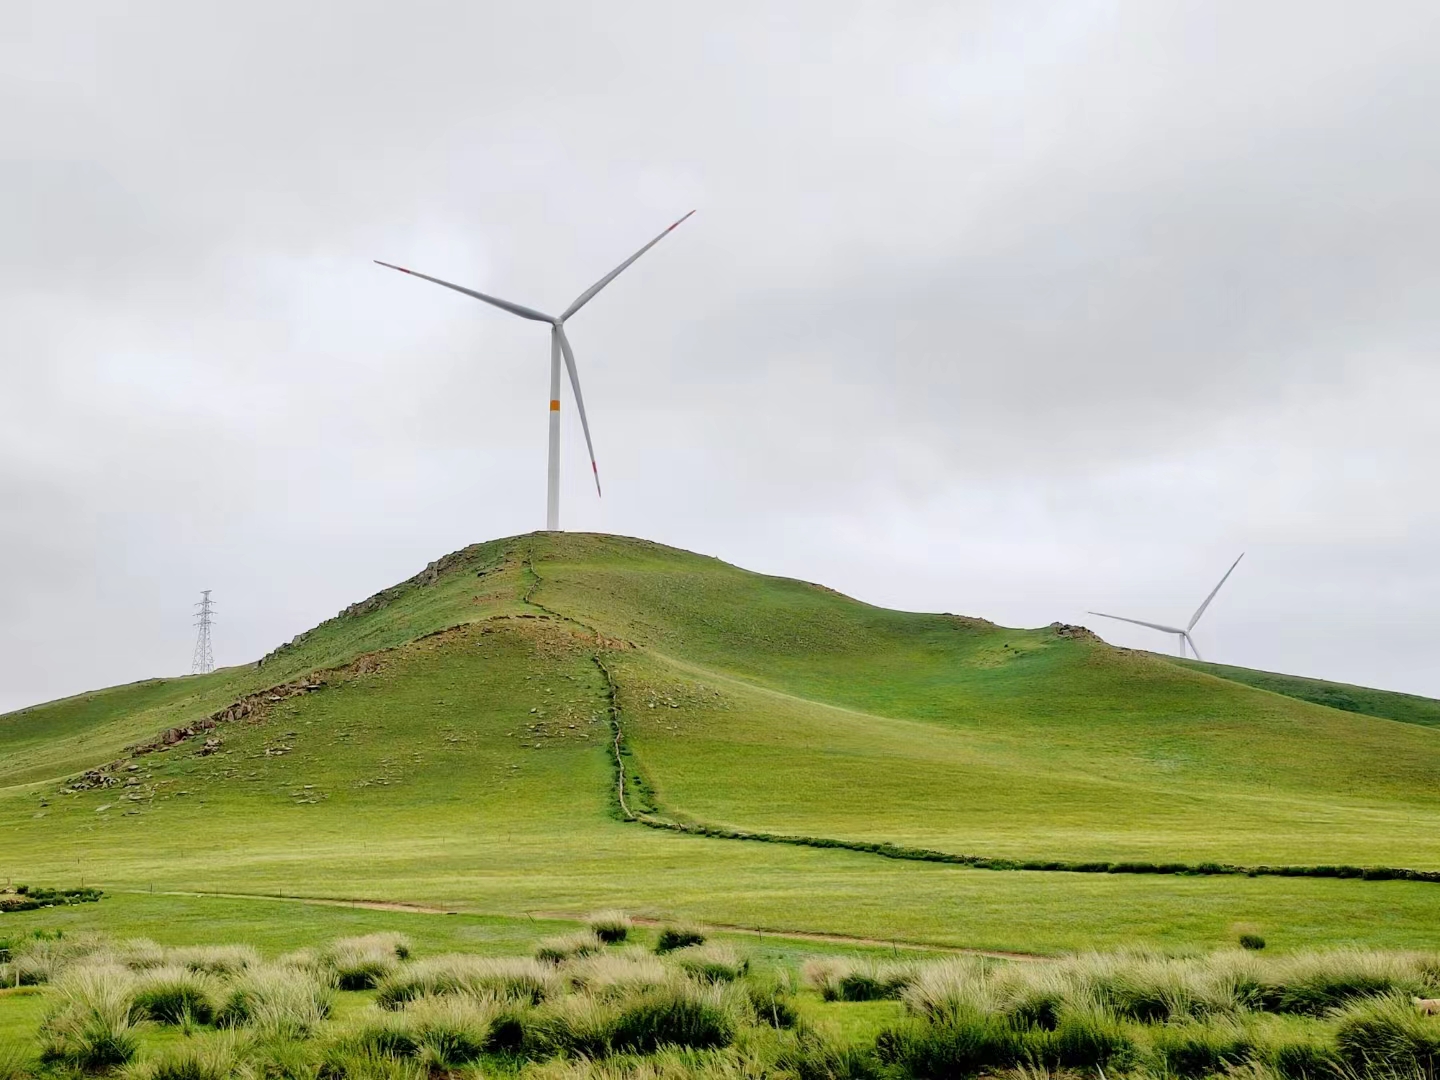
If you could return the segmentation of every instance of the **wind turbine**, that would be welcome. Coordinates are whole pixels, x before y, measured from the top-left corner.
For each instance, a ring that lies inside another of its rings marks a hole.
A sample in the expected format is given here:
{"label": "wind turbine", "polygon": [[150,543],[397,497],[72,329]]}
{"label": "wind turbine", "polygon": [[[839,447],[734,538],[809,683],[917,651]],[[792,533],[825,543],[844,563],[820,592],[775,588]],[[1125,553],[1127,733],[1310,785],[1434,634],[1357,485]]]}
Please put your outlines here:
{"label": "wind turbine", "polygon": [[553,316],[531,308],[379,260],[373,260],[379,265],[434,283],[477,299],[528,320],[549,323],[551,327],[551,362],[549,408],[547,494],[547,531],[559,530],[560,365],[562,357],[574,395],[591,462],[598,496],[600,492],[598,472],[573,353],[563,325],[621,273],[696,211],[692,210],[676,221],[577,297],[561,315]]}
{"label": "wind turbine", "polygon": [[1179,642],[1179,655],[1185,658],[1187,642],[1197,660],[1202,659],[1189,632],[1194,628],[1214,598],[1243,557],[1243,551],[1190,619],[1185,628],[1181,628],[1093,611],[1090,614],[1135,624],[1178,636]]}

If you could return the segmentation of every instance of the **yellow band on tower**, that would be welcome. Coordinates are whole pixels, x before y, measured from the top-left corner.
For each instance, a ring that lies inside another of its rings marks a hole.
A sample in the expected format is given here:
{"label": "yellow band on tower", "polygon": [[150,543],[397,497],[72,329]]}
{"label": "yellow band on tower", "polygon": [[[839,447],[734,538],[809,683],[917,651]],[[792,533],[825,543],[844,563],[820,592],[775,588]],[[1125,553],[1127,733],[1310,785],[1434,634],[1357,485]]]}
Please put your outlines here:
{"label": "yellow band on tower", "polygon": [[560,407],[560,403],[559,400],[553,399],[550,402],[550,411],[559,411]]}

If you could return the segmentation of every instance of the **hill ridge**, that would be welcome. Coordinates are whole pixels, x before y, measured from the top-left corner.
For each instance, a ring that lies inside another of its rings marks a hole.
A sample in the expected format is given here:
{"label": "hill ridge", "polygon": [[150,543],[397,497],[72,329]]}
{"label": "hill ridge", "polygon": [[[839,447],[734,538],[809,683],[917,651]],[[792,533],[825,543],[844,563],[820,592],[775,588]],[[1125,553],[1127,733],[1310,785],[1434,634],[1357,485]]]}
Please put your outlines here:
{"label": "hill ridge", "polygon": [[[1335,887],[1427,891],[1440,876],[1440,746],[1435,729],[1328,709],[1101,642],[1064,625],[1018,631],[959,616],[888,611],[795,579],[759,575],[658,544],[586,534],[535,534],[467,546],[299,636],[260,665],[100,692],[0,719],[0,828],[13,871],[39,881],[83,865],[87,880],[228,892],[364,894],[465,908],[547,910],[587,903],[627,906],[684,893],[729,923],[779,922],[793,884],[761,904],[760,868],[832,882],[811,897],[878,889],[889,918],[931,927],[949,888],[1072,897],[1103,889],[1169,889],[1175,903],[1201,889],[1215,904],[1259,886],[1269,898]],[[108,783],[61,792],[23,782],[84,773],[81,764],[122,763]],[[865,936],[864,917],[827,915],[812,926]],[[249,701],[260,707],[209,729],[195,723]]]}

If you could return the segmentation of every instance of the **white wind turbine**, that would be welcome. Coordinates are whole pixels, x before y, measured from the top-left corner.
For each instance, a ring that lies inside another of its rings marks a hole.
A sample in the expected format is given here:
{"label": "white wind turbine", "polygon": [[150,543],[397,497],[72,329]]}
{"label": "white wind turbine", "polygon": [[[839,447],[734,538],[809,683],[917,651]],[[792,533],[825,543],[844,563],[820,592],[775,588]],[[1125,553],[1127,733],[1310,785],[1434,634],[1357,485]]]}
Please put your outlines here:
{"label": "white wind turbine", "polygon": [[574,395],[591,462],[598,495],[600,491],[598,472],[573,353],[564,329],[564,324],[607,285],[652,247],[696,211],[692,210],[679,219],[577,297],[561,315],[553,316],[525,306],[375,259],[377,264],[445,287],[490,304],[525,319],[548,323],[551,327],[551,352],[547,492],[547,530],[554,531],[559,529],[560,368],[562,357]]}
{"label": "white wind turbine", "polygon": [[1201,658],[1190,633],[1244,555],[1243,551],[1190,619],[1185,628],[1181,628],[1134,619],[1094,611],[1088,612],[1091,614],[1139,625],[1177,636],[1179,640],[1179,655],[1185,658],[1187,642],[1197,660]]}

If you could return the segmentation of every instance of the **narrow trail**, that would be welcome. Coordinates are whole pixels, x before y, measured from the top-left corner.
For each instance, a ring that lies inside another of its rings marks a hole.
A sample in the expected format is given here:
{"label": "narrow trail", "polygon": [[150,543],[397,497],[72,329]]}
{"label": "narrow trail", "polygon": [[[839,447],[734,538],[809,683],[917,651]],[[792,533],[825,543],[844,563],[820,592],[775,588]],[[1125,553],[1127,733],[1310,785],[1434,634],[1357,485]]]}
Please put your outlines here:
{"label": "narrow trail", "polygon": [[154,892],[141,889],[118,889],[109,891],[129,895],[155,895],[173,897],[205,899],[212,898],[293,903],[314,906],[340,907],[371,910],[436,915],[461,915],[458,910],[410,902],[369,900],[348,898],[308,897],[277,894],[176,890]]}
{"label": "narrow trail", "polygon": [[[840,944],[908,951],[978,956],[1006,960],[1037,961],[1054,960],[1053,956],[1015,951],[991,950],[959,946],[818,932],[774,929],[704,921],[701,925],[706,929],[718,932],[751,935],[797,941]],[[553,912],[533,912],[536,919],[576,921],[583,921],[585,916],[579,913]],[[662,927],[674,921],[630,915],[630,921],[636,925],[651,928]]]}
{"label": "narrow trail", "polygon": [[[306,897],[277,894],[178,890],[154,891],[137,889],[111,890],[128,895],[153,895],[182,898],[247,900],[257,902],[281,902],[311,906],[334,907],[425,915],[461,916],[465,915],[573,923],[585,921],[585,914],[576,912],[534,911],[518,914],[464,912],[449,908],[410,902],[324,897]],[[787,930],[705,921],[702,926],[715,932],[750,935],[788,940],[880,948],[911,952],[971,955],[1010,960],[1040,961],[1054,958],[1040,954],[972,948],[948,945],[796,930]],[[657,928],[675,921],[631,915],[631,922],[638,926]]]}

